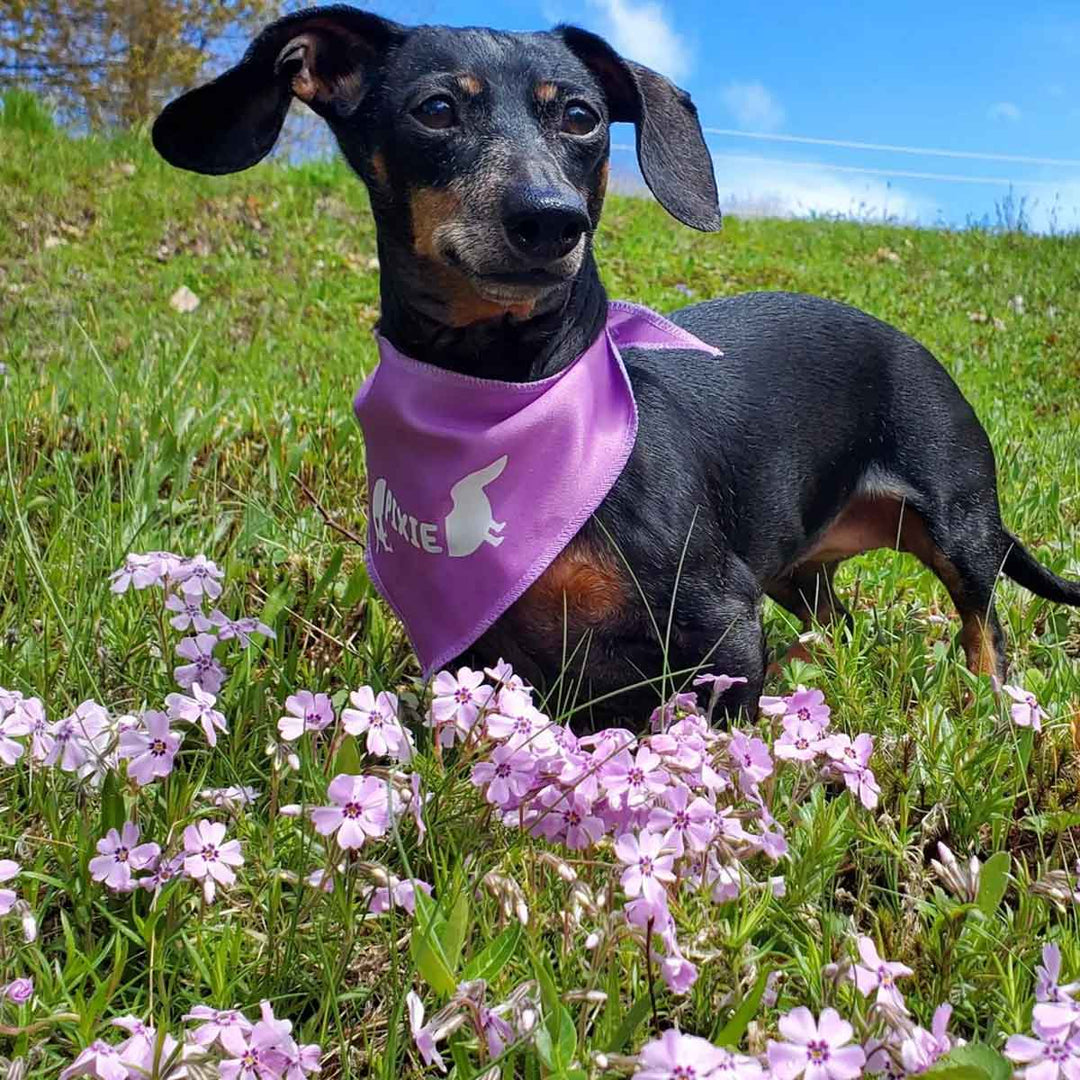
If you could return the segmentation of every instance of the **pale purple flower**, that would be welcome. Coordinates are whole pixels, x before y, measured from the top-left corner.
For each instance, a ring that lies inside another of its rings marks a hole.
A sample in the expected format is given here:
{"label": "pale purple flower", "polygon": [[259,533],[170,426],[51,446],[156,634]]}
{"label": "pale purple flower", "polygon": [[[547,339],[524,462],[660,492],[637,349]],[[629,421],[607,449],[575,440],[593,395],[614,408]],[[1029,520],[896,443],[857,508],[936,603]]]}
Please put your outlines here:
{"label": "pale purple flower", "polygon": [[[634,1075],[634,1080],[710,1080],[723,1059],[723,1052],[705,1039],[697,1036],[683,1034],[675,1029],[668,1029],[657,1039],[645,1044],[640,1051],[638,1070]],[[742,1080],[754,1080],[762,1074],[759,1065],[756,1072],[741,1072],[737,1074]]]}
{"label": "pale purple flower", "polygon": [[350,701],[353,707],[342,711],[342,724],[348,734],[356,736],[366,733],[366,750],[377,756],[389,756],[400,762],[405,762],[411,759],[413,751],[411,735],[398,720],[398,699],[393,693],[382,691],[376,696],[371,687],[366,685],[350,693]]}
{"label": "pale purple flower", "polygon": [[31,738],[31,753],[35,760],[42,761],[47,757],[54,743],[50,725],[47,720],[43,704],[37,697],[20,700],[14,704],[14,713],[22,718],[26,724]]}
{"label": "pale purple flower", "polygon": [[724,674],[706,674],[693,678],[693,686],[710,686],[714,695],[720,695],[735,685],[744,684],[748,681],[746,677],[734,677]]}
{"label": "pale purple flower", "polygon": [[493,688],[484,684],[483,672],[475,672],[467,667],[461,667],[456,677],[447,671],[441,671],[435,677],[433,684],[434,695],[431,706],[431,719],[438,732],[438,742],[444,746],[452,746],[456,738],[466,738],[471,731],[481,712],[488,704],[494,692]]}
{"label": "pale purple flower", "polygon": [[416,892],[420,891],[430,898],[433,886],[419,879],[407,879],[403,880],[393,879],[389,887],[381,887],[373,890],[369,902],[369,911],[375,914],[382,914],[388,911],[394,906],[402,908],[410,915],[415,914]]}
{"label": "pale purple flower", "polygon": [[486,732],[492,739],[505,740],[513,747],[525,749],[537,757],[546,756],[555,752],[557,748],[551,722],[532,705],[527,691],[504,688],[500,690],[486,719]]}
{"label": "pale purple flower", "polygon": [[620,751],[600,769],[600,778],[612,806],[617,809],[624,804],[631,809],[645,805],[652,797],[665,791],[670,781],[669,773],[662,767],[662,759],[648,747],[641,746],[634,757],[629,751]]}
{"label": "pale purple flower", "polygon": [[341,849],[361,848],[366,839],[384,835],[389,825],[388,793],[385,782],[377,777],[340,774],[328,786],[328,795],[335,806],[315,808],[310,814],[317,833],[324,836],[335,834]]}
{"label": "pale purple flower", "polygon": [[508,742],[494,748],[490,761],[483,761],[474,765],[471,776],[473,784],[479,787],[487,785],[485,797],[488,802],[504,808],[522,798],[528,792],[534,781],[536,769],[535,759],[525,750],[516,748]]}
{"label": "pale purple flower", "polygon": [[89,760],[88,744],[107,727],[107,714],[104,708],[92,700],[86,700],[79,705],[73,713],[50,727],[50,733],[53,743],[43,761],[45,765],[54,765],[58,763],[63,771],[76,772]]}
{"label": "pale purple flower", "polygon": [[17,690],[10,690],[0,686],[0,716],[13,711],[19,702],[24,700],[22,692]]}
{"label": "pale purple flower", "polygon": [[754,737],[749,738],[742,733],[736,732],[731,736],[728,746],[728,753],[739,770],[740,784],[744,791],[751,791],[773,772],[773,763],[766,745],[761,739]]}
{"label": "pale purple flower", "polygon": [[909,1073],[920,1073],[925,1071],[941,1057],[953,1048],[953,1040],[947,1035],[947,1028],[952,1011],[952,1006],[946,1002],[935,1009],[930,1032],[918,1026],[901,1042],[900,1054],[904,1069]]}
{"label": "pale purple flower", "polygon": [[1056,1080],[1060,1075],[1069,1080],[1080,1080],[1080,1034],[1070,1034],[1070,1027],[1045,1028],[1035,1019],[1033,1025],[1035,1037],[1017,1034],[1009,1037],[1004,1048],[1004,1055],[1015,1064],[1028,1066],[1017,1071],[1028,1080]]}
{"label": "pale purple flower", "polygon": [[216,729],[227,733],[227,726],[223,714],[215,709],[216,698],[213,694],[205,691],[198,683],[191,687],[191,697],[176,693],[168,694],[165,700],[170,717],[191,723],[201,723],[210,747],[216,747],[217,739]]}
{"label": "pale purple flower", "polygon": [[329,698],[325,693],[313,693],[307,690],[302,690],[286,698],[285,706],[287,715],[280,718],[277,726],[282,739],[286,741],[296,741],[305,731],[320,732],[333,722],[334,716],[333,708]]}
{"label": "pale purple flower", "polygon": [[214,658],[213,651],[219,640],[212,634],[200,633],[195,636],[182,639],[176,648],[176,654],[191,663],[179,666],[173,671],[176,681],[182,688],[190,690],[195,683],[211,694],[217,694],[227,677],[227,673],[223,666]]}
{"label": "pale purple flower", "polygon": [[891,1004],[896,1008],[906,1012],[906,1004],[895,983],[896,978],[911,976],[913,972],[911,968],[899,962],[886,962],[880,956],[872,939],[866,936],[860,936],[857,940],[857,947],[862,964],[856,964],[853,970],[855,981],[860,993],[867,997],[876,990],[876,1002]]}
{"label": "pale purple flower", "polygon": [[1035,972],[1037,978],[1035,995],[1038,1002],[1073,1003],[1073,996],[1080,987],[1080,983],[1076,982],[1059,987],[1061,968],[1061,949],[1055,944],[1046,944],[1042,950],[1042,965],[1036,967]]}
{"label": "pale purple flower", "polygon": [[284,1048],[282,1035],[273,1025],[260,1021],[254,1025],[250,1034],[246,1037],[234,1031],[227,1032],[222,1041],[226,1053],[234,1056],[222,1060],[218,1066],[220,1080],[279,1080],[288,1064],[289,1058]]}
{"label": "pale purple flower", "polygon": [[96,1040],[77,1056],[73,1063],[60,1073],[59,1080],[83,1076],[96,1078],[96,1080],[129,1080],[130,1073],[117,1048],[110,1045],[101,1040]]}
{"label": "pale purple flower", "polygon": [[231,619],[216,608],[210,612],[209,622],[217,628],[217,635],[220,642],[236,639],[242,648],[248,648],[251,642],[251,635],[257,633],[267,638],[276,639],[276,633],[272,628],[254,617],[242,617],[236,620]]}
{"label": "pale purple flower", "polygon": [[801,1074],[808,1080],[852,1080],[859,1075],[865,1062],[865,1052],[860,1045],[849,1045],[853,1036],[852,1026],[840,1017],[834,1009],[826,1008],[816,1023],[810,1010],[805,1007],[798,1007],[779,1019],[778,1027],[786,1042],[769,1040],[767,1050],[768,1061],[773,1076],[780,1080],[792,1080]]}
{"label": "pale purple flower", "polygon": [[1003,685],[1002,689],[1014,700],[1009,710],[1013,721],[1019,727],[1030,727],[1037,732],[1041,731],[1041,721],[1046,715],[1036,699],[1035,695],[1018,686],[1008,685]]}
{"label": "pale purple flower", "polygon": [[647,828],[651,831],[666,835],[666,845],[673,849],[676,856],[681,857],[686,849],[701,852],[707,848],[716,831],[716,809],[702,797],[691,798],[692,792],[682,785],[668,787],[663,796],[666,805],[653,808],[649,815]]}
{"label": "pale purple flower", "polygon": [[203,633],[210,630],[213,624],[204,611],[202,594],[182,592],[169,595],[165,602],[166,609],[176,613],[168,620],[174,629],[181,631],[192,629],[197,633]]}
{"label": "pale purple flower", "polygon": [[800,685],[795,693],[784,697],[761,697],[759,704],[760,709],[768,715],[785,717],[814,725],[819,735],[828,725],[831,711],[825,700],[823,692],[819,689],[808,689]]}
{"label": "pale purple flower", "polygon": [[0,1000],[6,999],[17,1005],[22,1005],[26,1003],[32,998],[34,990],[33,980],[29,978],[18,978],[4,986],[0,986]]}
{"label": "pale purple flower", "polygon": [[114,891],[127,892],[136,887],[131,872],[146,869],[160,856],[160,846],[155,843],[139,844],[140,828],[132,822],[125,822],[121,831],[110,829],[104,838],[97,842],[96,849],[99,854],[88,863],[93,880],[101,882]]}
{"label": "pale purple flower", "polygon": [[185,848],[184,871],[187,876],[202,881],[207,902],[212,900],[216,891],[216,883],[227,886],[235,883],[236,877],[232,867],[244,864],[240,842],[235,839],[225,842],[226,825],[203,819],[195,825],[186,826],[183,836]]}
{"label": "pale purple flower", "polygon": [[679,996],[687,994],[698,978],[698,968],[677,951],[661,959],[660,968],[661,977],[670,992]]}
{"label": "pale purple flower", "polygon": [[119,744],[119,758],[129,760],[128,775],[134,778],[141,787],[157,778],[167,776],[172,770],[175,756],[183,739],[171,730],[168,716],[160,711],[148,710],[143,715],[143,729],[129,730],[121,734]]}
{"label": "pale purple flower", "polygon": [[880,788],[872,771],[868,766],[873,749],[873,739],[869,734],[861,733],[853,740],[845,734],[832,735],[824,741],[825,749],[835,768],[840,771],[847,787],[867,809],[874,809],[878,802]]}
{"label": "pale purple flower", "polygon": [[215,563],[209,560],[204,555],[200,554],[185,561],[173,572],[173,580],[182,587],[184,592],[205,596],[212,600],[220,596],[222,589],[220,582],[224,576]]}
{"label": "pale purple flower", "polygon": [[117,594],[123,593],[130,587],[139,590],[161,585],[175,573],[183,561],[177,556],[168,552],[150,552],[145,554],[133,553],[128,555],[123,566],[110,575],[110,590]]}
{"label": "pale purple flower", "polygon": [[406,996],[406,1000],[410,1029],[414,1042],[426,1067],[434,1064],[441,1072],[446,1072],[446,1064],[437,1049],[432,1030],[424,1025],[425,1012],[422,1002],[418,995],[410,990]]}
{"label": "pale purple flower", "polygon": [[571,850],[582,850],[594,846],[608,830],[604,821],[594,813],[589,800],[577,790],[564,792],[554,787],[549,787],[540,795],[540,819],[531,825],[532,832],[537,832],[551,840],[558,838]]}
{"label": "pale purple flower", "polygon": [[184,854],[177,854],[171,857],[159,859],[150,876],[138,879],[134,884],[155,894],[155,898],[162,888],[177,877],[183,875],[184,861]]}
{"label": "pale purple flower", "polygon": [[806,721],[785,717],[783,723],[783,732],[773,745],[773,753],[778,758],[805,762],[813,760],[817,755],[826,749],[819,727],[811,721]]}
{"label": "pale purple flower", "polygon": [[235,812],[246,806],[254,805],[259,795],[258,789],[250,785],[234,786],[218,789],[204,788],[199,793],[199,797],[208,801],[214,806],[227,809]]}
{"label": "pale purple flower", "polygon": [[506,1047],[514,1042],[517,1036],[513,1027],[492,1009],[480,1004],[478,1008],[478,1016],[479,1028],[485,1037],[490,1057],[495,1058],[500,1057]]}
{"label": "pale purple flower", "polygon": [[221,1035],[226,1031],[235,1029],[242,1037],[250,1034],[253,1025],[238,1009],[218,1010],[199,1004],[181,1018],[185,1021],[197,1021],[200,1025],[193,1029],[187,1037],[201,1047],[209,1047],[216,1041],[220,1043]]}
{"label": "pale purple flower", "polygon": [[515,674],[511,665],[500,657],[494,667],[485,668],[484,673],[498,689],[505,688],[515,690],[525,690],[529,689],[521,677]]}
{"label": "pale purple flower", "polygon": [[24,754],[24,748],[22,744],[15,741],[15,736],[23,736],[29,734],[31,730],[31,725],[25,714],[20,710],[13,710],[9,713],[0,712],[0,763],[11,766]]}
{"label": "pale purple flower", "polygon": [[287,1058],[287,1065],[284,1074],[284,1080],[301,1080],[308,1075],[321,1072],[321,1063],[322,1051],[320,1046],[316,1044],[299,1045],[290,1040],[292,1046],[285,1050]]}
{"label": "pale purple flower", "polygon": [[674,858],[672,854],[664,851],[664,838],[652,832],[644,832],[636,836],[632,833],[626,833],[619,837],[615,844],[615,852],[620,861],[627,865],[620,878],[621,886],[629,897],[643,896],[655,903],[665,898],[664,883],[676,880],[673,871]]}
{"label": "pale purple flower", "polygon": [[[9,859],[0,859],[0,884],[13,879],[19,875],[21,869],[19,864]],[[17,895],[14,890],[0,888],[0,916],[5,915],[13,909],[17,899]]]}

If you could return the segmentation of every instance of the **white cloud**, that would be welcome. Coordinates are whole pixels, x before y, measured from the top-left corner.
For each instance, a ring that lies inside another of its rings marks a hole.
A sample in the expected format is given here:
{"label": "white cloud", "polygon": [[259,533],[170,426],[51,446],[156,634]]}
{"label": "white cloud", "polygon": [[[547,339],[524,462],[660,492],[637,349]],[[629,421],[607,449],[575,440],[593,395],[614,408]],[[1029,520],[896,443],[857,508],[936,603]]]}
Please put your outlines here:
{"label": "white cloud", "polygon": [[1020,109],[1015,103],[1007,101],[1001,101],[990,106],[987,112],[988,118],[995,121],[1002,121],[1015,122],[1019,120],[1022,114]]}
{"label": "white cloud", "polygon": [[620,54],[654,69],[677,82],[688,75],[691,67],[691,52],[685,41],[670,25],[663,4],[651,0],[587,0],[589,8],[599,13],[602,25],[600,31]]}
{"label": "white cloud", "polygon": [[734,118],[736,125],[742,129],[769,132],[777,131],[783,126],[786,111],[761,82],[734,82],[725,87],[721,94],[721,100]]}
{"label": "white cloud", "polygon": [[780,160],[774,162],[746,161],[734,156],[717,155],[714,164],[722,209],[739,216],[801,217],[815,215],[832,215],[868,220],[928,221],[933,220],[934,206],[877,178],[852,178],[830,171],[825,165],[795,166]]}

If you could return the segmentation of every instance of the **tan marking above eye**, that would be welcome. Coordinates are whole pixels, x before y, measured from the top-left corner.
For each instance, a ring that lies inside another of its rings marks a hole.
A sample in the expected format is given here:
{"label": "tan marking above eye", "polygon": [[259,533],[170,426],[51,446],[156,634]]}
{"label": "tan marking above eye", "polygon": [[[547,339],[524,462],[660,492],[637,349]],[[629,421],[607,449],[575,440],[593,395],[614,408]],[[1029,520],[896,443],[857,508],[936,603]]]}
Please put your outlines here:
{"label": "tan marking above eye", "polygon": [[537,84],[534,90],[534,94],[537,101],[541,103],[549,103],[554,101],[558,97],[559,89],[557,85],[551,82],[542,82]]}
{"label": "tan marking above eye", "polygon": [[482,84],[480,79],[475,75],[468,73],[458,74],[456,78],[457,85],[463,93],[469,96],[478,96],[482,91]]}

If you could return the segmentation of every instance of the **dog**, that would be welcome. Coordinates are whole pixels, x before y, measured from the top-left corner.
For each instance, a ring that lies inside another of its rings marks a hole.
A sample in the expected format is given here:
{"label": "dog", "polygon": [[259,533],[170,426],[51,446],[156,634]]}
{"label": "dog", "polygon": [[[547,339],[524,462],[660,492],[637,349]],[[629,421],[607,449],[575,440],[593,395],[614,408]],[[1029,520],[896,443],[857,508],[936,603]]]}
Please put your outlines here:
{"label": "dog", "polygon": [[[755,711],[767,668],[761,604],[769,596],[809,626],[851,618],[831,587],[838,563],[875,547],[912,552],[943,581],[961,617],[960,642],[971,671],[1005,679],[1005,643],[993,600],[1001,572],[1048,601],[1079,605],[1080,586],[1045,569],[1002,524],[992,447],[974,412],[941,364],[914,339],[856,309],[812,296],[759,292],[695,304],[669,317],[715,351],[628,349],[623,356],[640,419],[632,454],[600,507],[537,579],[461,658],[477,667],[502,657],[537,687],[572,679],[596,722],[641,717],[657,702],[654,684],[665,671],[702,670],[744,677],[723,699],[731,713]],[[169,103],[153,126],[153,144],[175,166],[213,175],[247,169],[271,151],[294,97],[321,115],[371,196],[381,271],[381,334],[405,355],[473,379],[528,383],[564,371],[602,332],[608,306],[591,247],[607,189],[610,123],[634,123],[640,172],[659,203],[680,222],[706,233],[721,227],[713,165],[690,97],[660,74],[622,57],[600,37],[571,25],[531,34],[426,26],[407,28],[363,11],[335,5],[290,14],[259,34],[237,67]],[[499,528],[483,490],[469,490],[481,517],[460,534],[463,544],[497,544]]]}

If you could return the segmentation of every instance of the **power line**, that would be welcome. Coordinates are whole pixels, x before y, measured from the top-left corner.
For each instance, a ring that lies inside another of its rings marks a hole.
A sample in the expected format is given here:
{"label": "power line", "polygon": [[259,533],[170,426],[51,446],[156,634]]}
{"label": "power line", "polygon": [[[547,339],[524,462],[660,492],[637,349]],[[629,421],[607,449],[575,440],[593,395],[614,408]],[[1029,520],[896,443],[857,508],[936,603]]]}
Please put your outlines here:
{"label": "power line", "polygon": [[[1058,190],[1063,186],[1061,181],[1032,180],[1002,177],[986,177],[907,170],[897,170],[832,164],[826,162],[800,161],[751,155],[714,153],[710,156],[717,161],[738,161],[746,163],[771,165],[779,168],[814,169],[844,173],[954,183],[985,184],[997,186],[1034,187]],[[635,151],[635,146],[628,144],[612,144],[611,149],[615,151]]]}
{"label": "power line", "polygon": [[703,127],[706,134],[770,141],[898,153],[922,156],[935,156],[948,158],[1004,162],[1023,164],[1080,168],[1080,160],[1051,158],[969,151],[952,150],[895,145],[760,132],[750,132],[734,129]]}

